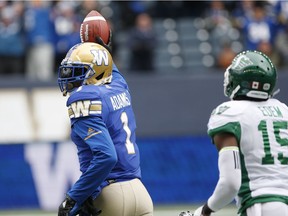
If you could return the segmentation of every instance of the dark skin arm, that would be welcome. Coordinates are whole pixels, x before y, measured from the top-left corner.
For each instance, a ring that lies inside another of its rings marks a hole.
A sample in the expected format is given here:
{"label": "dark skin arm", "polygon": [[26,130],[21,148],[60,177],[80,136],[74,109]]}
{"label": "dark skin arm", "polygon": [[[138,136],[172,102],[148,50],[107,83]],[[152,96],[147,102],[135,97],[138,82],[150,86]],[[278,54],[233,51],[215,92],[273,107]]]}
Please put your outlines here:
{"label": "dark skin arm", "polygon": [[[219,153],[223,148],[228,147],[238,147],[238,143],[236,138],[233,134],[227,133],[222,133],[220,134],[216,134],[213,138],[214,143]],[[202,215],[205,216],[210,216],[212,212],[212,210],[208,207],[207,202],[203,207],[202,211]]]}
{"label": "dark skin arm", "polygon": [[222,148],[227,147],[234,146],[238,147],[238,143],[235,136],[233,134],[227,133],[223,133],[219,134],[216,134],[213,138],[214,143],[218,151],[219,152]]}

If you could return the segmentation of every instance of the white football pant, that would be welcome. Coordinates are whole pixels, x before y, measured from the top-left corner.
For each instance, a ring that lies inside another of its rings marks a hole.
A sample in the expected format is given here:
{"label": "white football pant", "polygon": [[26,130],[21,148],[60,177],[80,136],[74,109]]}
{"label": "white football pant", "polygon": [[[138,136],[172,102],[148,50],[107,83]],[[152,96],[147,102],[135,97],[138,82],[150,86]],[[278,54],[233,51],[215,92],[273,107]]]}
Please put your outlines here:
{"label": "white football pant", "polygon": [[266,203],[257,203],[250,207],[246,210],[247,216],[288,216],[288,205],[284,203],[280,202],[268,202]]}

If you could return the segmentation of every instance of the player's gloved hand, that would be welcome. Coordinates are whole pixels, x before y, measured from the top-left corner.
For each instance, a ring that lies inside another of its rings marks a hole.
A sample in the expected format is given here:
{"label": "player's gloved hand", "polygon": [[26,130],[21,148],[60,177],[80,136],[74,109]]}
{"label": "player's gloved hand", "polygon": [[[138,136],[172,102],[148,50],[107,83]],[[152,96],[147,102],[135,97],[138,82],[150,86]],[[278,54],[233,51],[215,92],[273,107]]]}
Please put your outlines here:
{"label": "player's gloved hand", "polygon": [[184,211],[186,212],[182,212],[178,215],[181,216],[193,216],[193,214],[189,211]]}
{"label": "player's gloved hand", "polygon": [[104,42],[101,37],[97,36],[96,35],[95,42],[101,45],[107,49],[112,56],[112,49],[111,42],[110,38],[112,34],[110,29],[110,35],[108,45],[104,43]]}
{"label": "player's gloved hand", "polygon": [[110,28],[109,33],[109,37],[107,45],[109,46],[112,51],[112,31]]}
{"label": "player's gloved hand", "polygon": [[207,203],[204,205],[203,205],[196,209],[193,216],[210,216],[213,211],[214,210],[212,210],[208,207]]}
{"label": "player's gloved hand", "polygon": [[93,206],[93,200],[90,196],[82,205],[82,207],[79,213],[79,216],[95,216],[100,215],[102,211]]}
{"label": "player's gloved hand", "polygon": [[67,195],[66,196],[66,197],[62,203],[60,205],[58,209],[58,216],[69,216],[71,211],[75,205],[76,203],[77,202],[72,199],[72,198]]}

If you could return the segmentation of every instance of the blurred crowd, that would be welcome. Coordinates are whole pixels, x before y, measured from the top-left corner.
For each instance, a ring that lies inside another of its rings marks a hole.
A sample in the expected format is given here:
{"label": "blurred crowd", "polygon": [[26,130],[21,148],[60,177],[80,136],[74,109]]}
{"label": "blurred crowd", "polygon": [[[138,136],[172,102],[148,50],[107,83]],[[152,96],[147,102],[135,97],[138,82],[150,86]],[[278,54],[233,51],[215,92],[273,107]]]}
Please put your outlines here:
{"label": "blurred crowd", "polygon": [[[287,53],[288,37],[287,33],[288,27],[288,1],[251,1],[245,0],[243,1],[226,2],[224,1],[212,1],[203,16],[206,21],[210,34],[214,39],[215,43],[213,45],[215,52],[214,54],[217,58],[217,62],[216,66],[223,68],[227,67],[235,55],[237,53],[242,50],[257,50],[261,51],[269,56],[278,68],[287,66],[288,51]],[[233,45],[233,38],[237,36],[239,43]]]}
{"label": "blurred crowd", "polygon": [[[30,80],[48,81],[55,77],[58,67],[69,48],[80,41],[79,33],[80,25],[86,15],[92,10],[98,10],[108,21],[114,33],[120,31],[129,32],[127,36],[129,42],[127,46],[131,52],[130,69],[134,70],[153,71],[153,57],[157,41],[161,40],[161,35],[156,35],[153,26],[153,20],[170,17],[176,20],[182,18],[201,18],[204,22],[204,27],[212,38],[213,54],[216,60],[214,67],[225,68],[238,52],[244,49],[257,49],[267,54],[278,67],[286,67],[288,60],[288,1],[252,1],[248,0],[238,1],[171,1],[167,2],[161,1],[93,1],[89,0],[77,1],[65,1],[61,0],[55,1],[33,0],[29,1],[0,1],[0,59],[1,63],[0,76],[22,76]],[[118,46],[113,36],[113,52],[118,53]],[[234,43],[236,37],[238,43]]]}

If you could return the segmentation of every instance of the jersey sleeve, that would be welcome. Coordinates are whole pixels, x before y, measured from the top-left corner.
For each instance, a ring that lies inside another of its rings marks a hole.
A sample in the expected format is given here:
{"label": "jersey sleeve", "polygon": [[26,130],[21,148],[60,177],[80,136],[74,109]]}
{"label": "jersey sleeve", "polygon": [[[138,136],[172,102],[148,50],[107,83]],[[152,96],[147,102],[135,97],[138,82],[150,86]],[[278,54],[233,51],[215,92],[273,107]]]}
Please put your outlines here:
{"label": "jersey sleeve", "polygon": [[76,121],[73,125],[72,130],[71,137],[77,146],[78,150],[78,155],[81,168],[82,174],[75,184],[72,187],[68,194],[79,204],[83,203],[105,180],[115,165],[117,161],[117,154],[112,140],[107,129],[105,124],[100,117],[94,117],[92,118],[81,118]]}
{"label": "jersey sleeve", "polygon": [[69,98],[67,102],[68,112],[70,119],[76,119],[82,117],[95,116],[99,116],[99,118],[102,114],[102,99],[100,95],[99,96],[100,89],[95,86],[84,86],[79,88],[69,97]]}
{"label": "jersey sleeve", "polygon": [[213,111],[210,117],[208,124],[208,134],[212,139],[213,141],[213,137],[217,134],[222,133],[230,133],[234,135],[239,143],[241,138],[241,127],[240,123],[241,111],[237,105],[232,103],[227,102],[220,105],[216,108]]}

